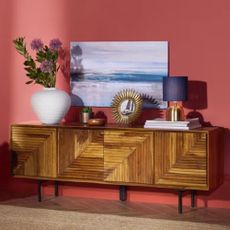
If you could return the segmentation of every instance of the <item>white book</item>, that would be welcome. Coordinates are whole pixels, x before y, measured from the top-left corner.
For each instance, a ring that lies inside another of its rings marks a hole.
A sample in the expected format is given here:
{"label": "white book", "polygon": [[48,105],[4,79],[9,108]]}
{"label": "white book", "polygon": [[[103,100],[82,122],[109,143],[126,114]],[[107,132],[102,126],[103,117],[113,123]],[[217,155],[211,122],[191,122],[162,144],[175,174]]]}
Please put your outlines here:
{"label": "white book", "polygon": [[157,123],[174,123],[183,124],[187,124],[192,122],[196,122],[199,121],[199,118],[194,118],[188,119],[181,121],[170,121],[166,120],[163,118],[155,118],[157,119],[147,120],[146,121],[146,122]]}
{"label": "white book", "polygon": [[200,125],[200,123],[196,123],[182,124],[173,123],[169,124],[165,123],[166,124],[156,123],[145,123],[145,125],[154,126],[170,127],[190,127]]}
{"label": "white book", "polygon": [[154,125],[171,126],[180,126],[185,127],[191,125],[200,125],[199,118],[192,118],[194,119],[190,119],[183,121],[167,121],[163,119],[146,120],[145,124],[148,125]]}
{"label": "white book", "polygon": [[146,124],[145,123],[144,128],[159,129],[180,130],[189,130],[202,127],[201,124],[186,126],[172,126],[168,125],[170,126],[162,125],[150,125]]}

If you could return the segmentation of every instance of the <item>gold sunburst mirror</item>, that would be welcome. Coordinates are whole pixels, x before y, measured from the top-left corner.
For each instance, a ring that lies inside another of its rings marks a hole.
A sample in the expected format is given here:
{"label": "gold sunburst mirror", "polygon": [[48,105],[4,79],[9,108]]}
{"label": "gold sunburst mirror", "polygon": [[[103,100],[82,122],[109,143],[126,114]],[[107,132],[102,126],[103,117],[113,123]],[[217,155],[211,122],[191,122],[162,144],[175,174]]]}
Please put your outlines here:
{"label": "gold sunburst mirror", "polygon": [[117,123],[128,124],[132,123],[137,120],[141,113],[142,109],[142,99],[140,94],[135,91],[131,89],[124,89],[116,94],[113,99],[112,104],[112,115],[114,119]]}

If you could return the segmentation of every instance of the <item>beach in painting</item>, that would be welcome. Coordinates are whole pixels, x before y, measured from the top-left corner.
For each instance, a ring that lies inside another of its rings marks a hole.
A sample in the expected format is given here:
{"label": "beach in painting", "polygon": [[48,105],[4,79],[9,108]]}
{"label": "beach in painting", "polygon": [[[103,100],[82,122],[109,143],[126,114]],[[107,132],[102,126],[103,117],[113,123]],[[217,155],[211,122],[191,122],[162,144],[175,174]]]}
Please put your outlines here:
{"label": "beach in painting", "polygon": [[[73,105],[86,106],[93,106],[98,107],[98,101],[100,101],[100,107],[106,107],[111,106],[112,100],[116,94],[120,91],[124,89],[132,89],[141,94],[146,94],[158,100],[161,108],[165,108],[166,104],[162,102],[162,84],[159,82],[149,84],[149,83],[145,82],[133,83],[131,84],[127,82],[125,83],[113,82],[115,83],[107,82],[87,82],[81,81],[83,82],[72,82],[72,88],[73,86],[72,95],[73,93],[72,101]],[[89,104],[86,103],[89,102]]]}
{"label": "beach in painting", "polygon": [[76,106],[110,107],[114,96],[123,89],[131,89],[149,98],[153,98],[159,102],[159,104],[147,104],[147,107],[156,108],[165,108],[168,104],[162,101],[162,78],[168,74],[167,49],[167,42],[79,42],[81,43],[73,42],[71,44],[71,74],[72,104]]}

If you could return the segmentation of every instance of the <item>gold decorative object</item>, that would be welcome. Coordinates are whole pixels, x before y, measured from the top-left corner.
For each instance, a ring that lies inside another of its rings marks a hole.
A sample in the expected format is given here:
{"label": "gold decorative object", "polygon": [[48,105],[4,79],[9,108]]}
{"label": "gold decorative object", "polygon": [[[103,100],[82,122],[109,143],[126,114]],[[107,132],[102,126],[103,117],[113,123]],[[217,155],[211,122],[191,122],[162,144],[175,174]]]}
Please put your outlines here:
{"label": "gold decorative object", "polygon": [[89,119],[87,123],[89,124],[87,125],[96,126],[101,126],[105,124],[105,119],[103,118],[92,118],[94,119]]}
{"label": "gold decorative object", "polygon": [[173,102],[172,106],[169,107],[166,112],[166,120],[171,121],[181,121],[185,120],[184,116],[184,112],[183,107],[178,104],[179,103]]}
{"label": "gold decorative object", "polygon": [[142,99],[140,94],[135,91],[131,89],[126,89],[117,93],[114,97],[112,103],[112,115],[115,120],[117,123],[128,124],[132,123],[137,120],[141,113],[142,109]]}

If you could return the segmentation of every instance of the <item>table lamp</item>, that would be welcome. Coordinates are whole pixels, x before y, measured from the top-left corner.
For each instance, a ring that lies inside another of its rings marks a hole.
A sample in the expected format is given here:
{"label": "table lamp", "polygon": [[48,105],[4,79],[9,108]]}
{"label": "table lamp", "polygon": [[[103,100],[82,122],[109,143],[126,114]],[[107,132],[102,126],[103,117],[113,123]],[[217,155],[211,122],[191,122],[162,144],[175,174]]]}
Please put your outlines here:
{"label": "table lamp", "polygon": [[171,106],[167,109],[166,114],[166,120],[171,121],[179,121],[184,120],[184,114],[183,107],[177,103],[179,102],[177,101],[185,101],[187,100],[188,82],[188,77],[184,76],[173,76],[168,77],[164,77],[163,80],[163,100],[166,101],[171,101],[173,102]]}

